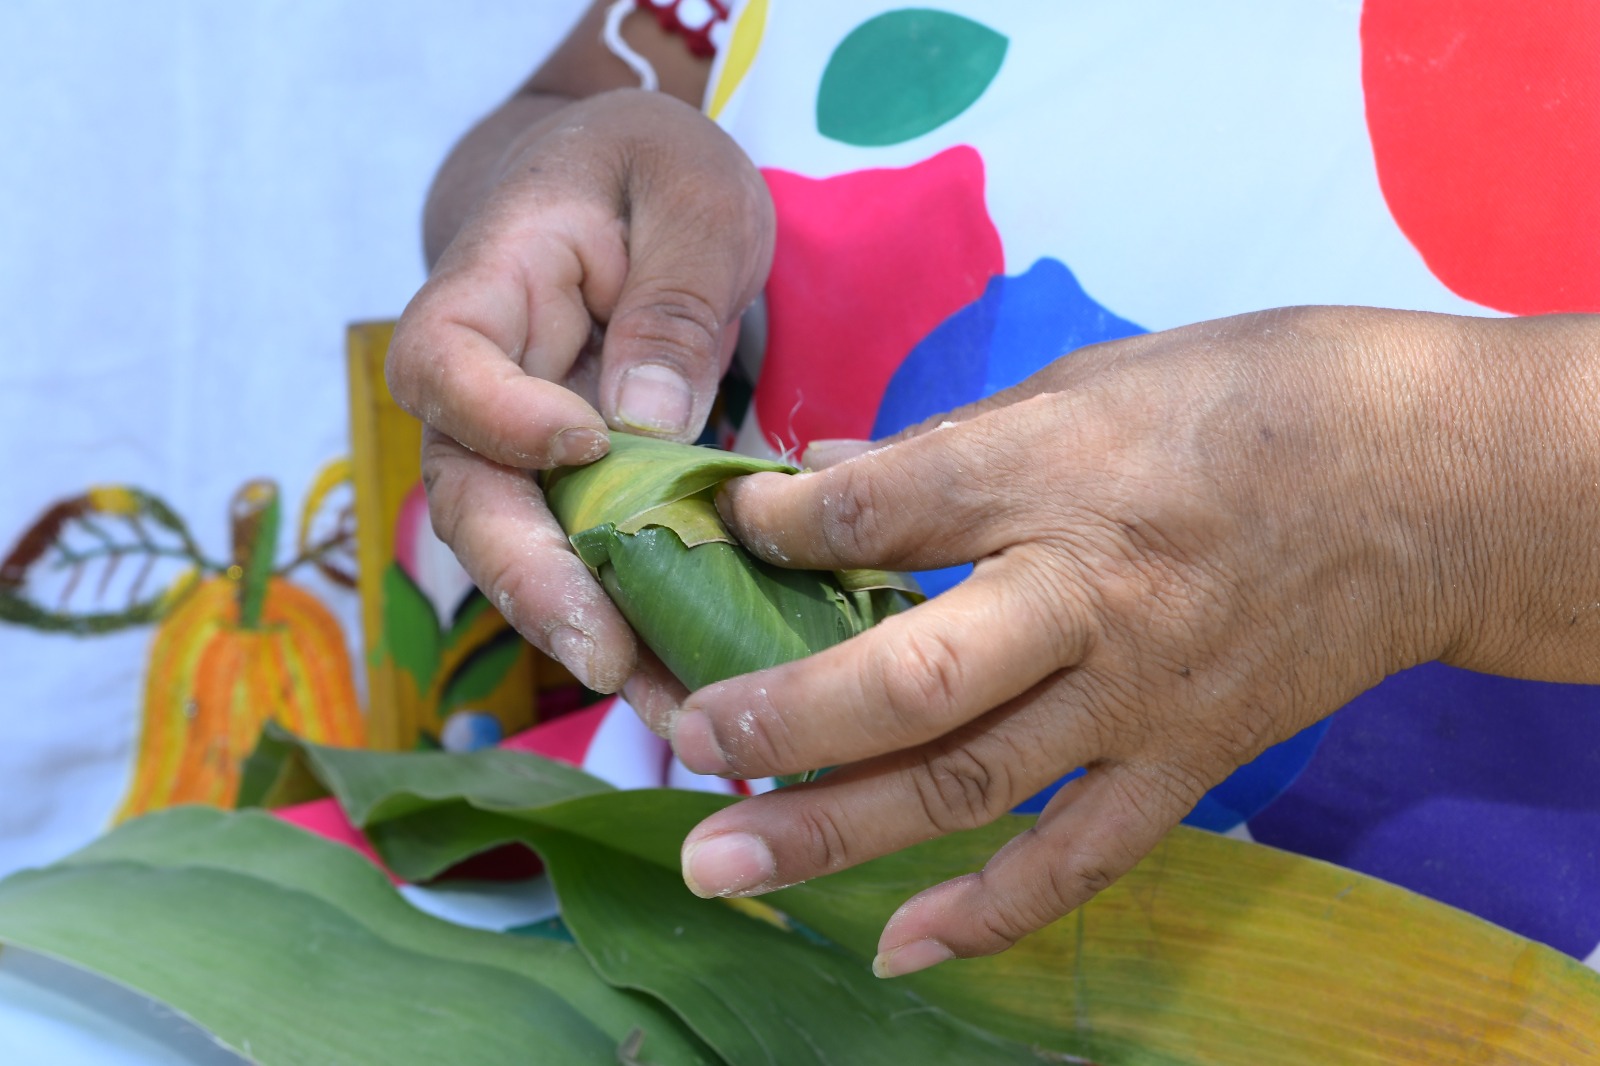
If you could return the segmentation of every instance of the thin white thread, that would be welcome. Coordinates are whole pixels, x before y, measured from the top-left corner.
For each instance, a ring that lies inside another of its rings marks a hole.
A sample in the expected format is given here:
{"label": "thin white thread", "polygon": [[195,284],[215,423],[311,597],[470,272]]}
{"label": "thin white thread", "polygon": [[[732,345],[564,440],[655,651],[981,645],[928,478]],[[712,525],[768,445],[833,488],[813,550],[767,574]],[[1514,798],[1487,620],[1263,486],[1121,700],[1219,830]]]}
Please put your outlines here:
{"label": "thin white thread", "polygon": [[646,91],[656,91],[659,87],[658,77],[649,61],[632,49],[621,36],[621,23],[636,6],[636,0],[615,0],[608,9],[602,35],[602,41],[606,48],[625,63],[640,80],[640,88]]}
{"label": "thin white thread", "polygon": [[[771,448],[776,454],[776,459],[790,466],[799,467],[803,451],[797,443],[792,447],[785,445],[783,438],[774,430],[768,435]],[[791,439],[797,438],[794,426],[794,418],[803,405],[803,393],[797,390],[797,398],[788,415],[788,432]]]}

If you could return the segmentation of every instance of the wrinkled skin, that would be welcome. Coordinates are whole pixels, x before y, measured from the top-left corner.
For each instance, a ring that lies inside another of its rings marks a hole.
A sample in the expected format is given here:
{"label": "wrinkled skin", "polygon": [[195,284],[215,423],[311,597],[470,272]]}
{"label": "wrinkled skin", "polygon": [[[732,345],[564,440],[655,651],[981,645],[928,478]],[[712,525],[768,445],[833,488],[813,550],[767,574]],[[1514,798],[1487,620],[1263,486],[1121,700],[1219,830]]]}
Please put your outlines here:
{"label": "wrinkled skin", "polygon": [[[712,816],[685,842],[685,875],[702,894],[743,894],[796,882],[995,818],[1074,767],[1088,768],[981,871],[932,888],[904,905],[885,929],[876,968],[883,976],[909,972],[951,957],[993,953],[1077,907],[1129,869],[1215,784],[1268,746],[1315,722],[1391,672],[1432,658],[1524,676],[1577,680],[1597,677],[1594,623],[1574,611],[1596,588],[1595,550],[1574,527],[1557,452],[1572,423],[1530,431],[1519,412],[1542,396],[1557,410],[1560,380],[1594,393],[1595,370],[1580,358],[1514,357],[1549,345],[1570,352],[1595,323],[1578,318],[1503,322],[1356,309],[1304,309],[1262,313],[1093,347],[1059,361],[1015,389],[858,457],[797,478],[761,474],[732,483],[719,502],[731,526],[757,554],[793,566],[925,568],[976,560],[973,577],[942,596],[816,657],[708,687],[688,698],[671,727],[677,753],[695,771],[754,776],[846,764],[818,783],[762,796]],[[1596,471],[1593,446],[1569,473]]]}
{"label": "wrinkled skin", "polygon": [[771,202],[760,176],[739,148],[695,109],[665,96],[620,89],[567,106],[523,131],[499,165],[500,176],[461,228],[398,323],[386,371],[396,401],[426,423],[422,468],[435,528],[484,592],[531,643],[559,659],[590,687],[611,692],[636,675],[637,704],[668,707],[682,692],[648,656],[641,667],[631,631],[575,556],[525,471],[593,461],[606,453],[609,426],[687,441],[703,427],[737,337],[739,317],[758,294],[771,263],[773,227]]}
{"label": "wrinkled skin", "polygon": [[731,484],[719,505],[751,549],[785,566],[920,568],[976,560],[971,580],[821,655],[687,694],[636,641],[556,527],[529,472],[600,457],[610,426],[688,440],[702,427],[746,308],[763,286],[772,255],[773,209],[759,176],[739,148],[690,106],[662,96],[621,89],[571,103],[537,96],[510,100],[442,170],[429,220],[443,255],[398,324],[388,368],[393,395],[426,423],[423,467],[435,528],[519,632],[602,692],[619,688],[694,770],[747,777],[840,765],[822,781],[753,798],[710,817],[684,843],[685,879],[702,895],[758,894],[992,818],[1077,765],[1089,770],[981,871],[922,892],[889,921],[875,967],[885,977],[1000,949],[1084,902],[1141,858],[1213,783],[1396,669],[1434,657],[1475,669],[1551,680],[1600,681],[1600,440],[1587,413],[1600,407],[1596,316],[1492,321],[1339,307],[1268,312],[1105,344],[1072,354],[1014,389],[871,450],[836,442],[814,444],[809,461],[855,456],[803,476],[759,475]]}

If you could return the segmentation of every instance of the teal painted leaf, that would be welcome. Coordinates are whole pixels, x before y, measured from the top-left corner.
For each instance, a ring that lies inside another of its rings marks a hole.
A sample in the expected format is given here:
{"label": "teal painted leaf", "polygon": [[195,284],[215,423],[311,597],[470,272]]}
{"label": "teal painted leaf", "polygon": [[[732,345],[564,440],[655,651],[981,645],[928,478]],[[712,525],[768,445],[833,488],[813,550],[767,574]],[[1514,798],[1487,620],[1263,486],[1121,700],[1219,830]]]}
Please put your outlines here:
{"label": "teal painted leaf", "polygon": [[960,115],[984,93],[1000,69],[1009,39],[980,23],[943,11],[910,8],[887,12],[862,23],[841,42],[828,61],[818,93],[816,110],[818,131],[831,139],[862,147],[891,146],[922,136]]}

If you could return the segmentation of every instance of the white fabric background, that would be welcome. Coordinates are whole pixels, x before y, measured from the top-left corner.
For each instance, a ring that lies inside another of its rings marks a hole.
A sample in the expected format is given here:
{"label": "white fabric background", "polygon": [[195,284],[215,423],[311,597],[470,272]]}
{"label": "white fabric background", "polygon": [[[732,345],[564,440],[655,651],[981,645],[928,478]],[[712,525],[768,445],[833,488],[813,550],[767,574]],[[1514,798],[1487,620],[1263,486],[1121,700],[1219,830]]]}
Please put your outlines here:
{"label": "white fabric background", "polygon": [[[455,138],[521,81],[579,14],[582,0],[425,4],[416,0],[228,3],[15,0],[0,6],[0,131],[0,456],[0,551],[53,501],[100,483],[128,483],[161,494],[182,514],[209,555],[227,555],[227,501],[245,479],[266,475],[280,482],[289,519],[321,464],[348,451],[342,332],[350,320],[396,316],[423,278],[419,218],[428,182]],[[125,787],[150,628],[85,640],[0,624],[0,873],[49,860],[100,832]],[[353,622],[354,596],[334,593],[327,601]]]}
{"label": "white fabric background", "polygon": [[[0,133],[0,552],[52,502],[100,483],[128,483],[162,495],[187,520],[208,555],[226,555],[228,498],[249,477],[276,478],[291,519],[317,468],[348,450],[342,335],[348,321],[396,316],[424,277],[418,222],[427,184],[455,138],[520,82],[577,17],[582,0],[471,0],[446,6],[409,0],[229,3],[12,0],[0,7]],[[124,789],[137,725],[142,671],[152,628],[85,640],[0,625],[0,874],[49,861],[100,834]],[[27,955],[0,953],[0,1061],[16,1063],[216,1061],[180,1026],[151,1028],[136,1002],[117,1023],[117,1002],[39,980]],[[326,599],[353,628],[354,596],[331,593]],[[101,1011],[97,1022],[71,1001],[81,997]]]}

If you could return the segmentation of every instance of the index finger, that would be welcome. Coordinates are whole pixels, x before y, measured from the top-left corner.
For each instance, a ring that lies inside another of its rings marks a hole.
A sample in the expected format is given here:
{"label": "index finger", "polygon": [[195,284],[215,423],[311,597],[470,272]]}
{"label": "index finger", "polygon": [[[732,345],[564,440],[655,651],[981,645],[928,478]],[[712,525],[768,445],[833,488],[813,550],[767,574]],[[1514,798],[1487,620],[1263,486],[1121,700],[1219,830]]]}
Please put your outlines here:
{"label": "index finger", "polygon": [[1034,523],[1027,512],[1040,509],[1042,487],[1036,484],[1037,466],[1017,433],[1048,413],[1048,397],[1042,397],[881,447],[819,470],[796,475],[756,474],[729,482],[717,499],[719,511],[742,543],[765,560],[781,566],[817,569],[877,568],[919,570],[977,561],[1020,542]]}
{"label": "index finger", "polygon": [[447,264],[419,290],[397,324],[385,364],[393,398],[407,411],[491,461],[526,469],[578,464],[598,458],[607,451],[606,423],[590,404],[558,382],[571,368],[589,338],[593,324],[575,280],[568,284],[562,259],[576,260],[570,251],[555,250],[554,260],[539,279],[529,278],[523,265],[486,256],[463,266]]}
{"label": "index finger", "polygon": [[693,771],[754,777],[796,772],[865,759],[932,740],[980,716],[1059,669],[1081,662],[1096,638],[1089,602],[1059,587],[1048,602],[1035,591],[1050,583],[1038,564],[1021,553],[981,566],[971,578],[937,597],[814,656],[705,687],[685,700],[673,724],[671,739],[678,757]]}

